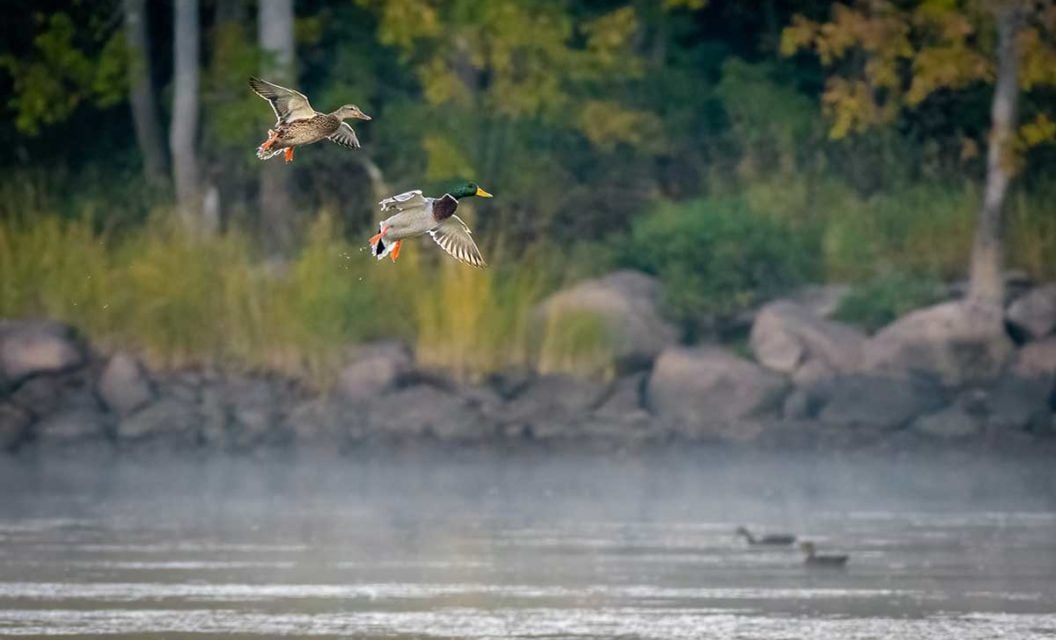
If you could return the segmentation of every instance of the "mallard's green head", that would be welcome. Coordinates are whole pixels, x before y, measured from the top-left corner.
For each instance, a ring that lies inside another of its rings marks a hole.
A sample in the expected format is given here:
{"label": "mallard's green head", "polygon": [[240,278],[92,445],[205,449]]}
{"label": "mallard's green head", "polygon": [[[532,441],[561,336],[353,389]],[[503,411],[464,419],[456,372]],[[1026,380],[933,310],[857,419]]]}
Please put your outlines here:
{"label": "mallard's green head", "polygon": [[452,187],[447,193],[458,199],[475,196],[479,197],[488,198],[494,197],[474,182],[463,182]]}

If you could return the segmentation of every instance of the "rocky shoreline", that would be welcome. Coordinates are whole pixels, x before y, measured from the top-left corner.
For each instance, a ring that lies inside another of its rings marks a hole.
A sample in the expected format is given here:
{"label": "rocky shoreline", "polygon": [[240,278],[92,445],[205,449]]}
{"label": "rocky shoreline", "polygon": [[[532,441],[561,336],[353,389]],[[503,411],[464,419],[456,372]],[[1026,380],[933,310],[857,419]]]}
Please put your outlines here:
{"label": "rocky shoreline", "polygon": [[[150,371],[128,352],[101,354],[67,325],[43,319],[0,320],[0,449],[13,452],[66,449],[97,445],[118,450],[208,450],[238,452],[297,447],[347,451],[360,446],[441,443],[459,446],[595,446],[624,449],[694,442],[763,447],[835,448],[945,446],[1056,448],[1056,284],[1030,288],[1013,299],[1001,318],[957,300],[914,311],[871,336],[830,318],[838,290],[817,288],[762,306],[751,319],[750,359],[720,345],[680,346],[675,331],[657,314],[658,285],[641,273],[617,272],[552,295],[536,312],[542,316],[589,313],[605,322],[613,341],[617,375],[609,382],[516,370],[494,375],[477,385],[464,385],[418,367],[408,347],[391,341],[353,348],[333,388],[319,392],[277,375],[248,375],[212,370]],[[1008,329],[996,336],[989,329],[996,321]]]}

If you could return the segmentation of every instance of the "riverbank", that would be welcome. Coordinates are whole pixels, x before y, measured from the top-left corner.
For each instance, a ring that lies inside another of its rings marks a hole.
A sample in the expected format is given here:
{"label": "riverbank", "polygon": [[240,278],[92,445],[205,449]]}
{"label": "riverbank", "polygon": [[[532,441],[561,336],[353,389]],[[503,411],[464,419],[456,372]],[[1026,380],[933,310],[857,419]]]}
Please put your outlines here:
{"label": "riverbank", "polygon": [[394,341],[348,346],[336,381],[322,389],[276,373],[238,373],[215,367],[152,371],[128,351],[105,352],[87,342],[70,326],[48,320],[4,320],[0,327],[0,447],[8,451],[68,449],[92,445],[121,449],[248,451],[292,447],[337,449],[428,443],[487,447],[576,446],[628,449],[694,442],[742,446],[835,449],[947,446],[1006,448],[1053,447],[1056,362],[1056,306],[1053,286],[1024,289],[1010,303],[1003,322],[1009,331],[996,337],[984,330],[995,319],[957,299],[914,311],[872,335],[828,317],[840,290],[816,288],[762,306],[751,318],[747,355],[719,344],[683,345],[657,311],[657,283],[636,272],[618,272],[554,293],[535,310],[541,324],[589,316],[607,337],[607,349],[594,375],[576,376],[526,368],[493,374],[474,384],[423,364],[406,345]]}

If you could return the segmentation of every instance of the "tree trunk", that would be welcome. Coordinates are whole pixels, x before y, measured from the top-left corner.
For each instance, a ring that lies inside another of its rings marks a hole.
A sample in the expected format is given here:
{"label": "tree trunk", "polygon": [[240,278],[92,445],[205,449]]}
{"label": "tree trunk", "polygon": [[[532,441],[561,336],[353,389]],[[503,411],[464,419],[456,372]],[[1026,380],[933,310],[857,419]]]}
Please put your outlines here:
{"label": "tree trunk", "polygon": [[992,103],[992,125],[988,146],[987,169],[984,197],[975,235],[971,263],[969,298],[976,303],[1000,307],[1004,304],[1004,247],[1003,212],[1007,191],[1012,175],[1012,144],[1015,133],[1018,94],[1019,54],[1016,38],[1023,22],[1022,9],[1014,1],[997,10],[998,45],[997,52],[997,75]]}
{"label": "tree trunk", "polygon": [[199,14],[198,0],[177,0],[173,3],[174,9],[174,82],[173,111],[170,132],[170,142],[173,164],[173,175],[179,212],[187,228],[196,233],[204,231],[200,226],[201,209],[200,182],[196,143],[198,132],[199,88],[199,59],[200,39],[198,18]]}
{"label": "tree trunk", "polygon": [[[290,167],[284,166],[282,160],[274,159],[264,163],[261,173],[261,182],[259,192],[262,236],[266,249],[273,254],[287,254],[293,247],[300,216],[293,208],[290,193]],[[265,56],[261,74],[265,79],[286,86],[295,84],[294,61],[295,57],[294,38],[294,16],[292,0],[258,0],[258,42]]]}
{"label": "tree trunk", "polygon": [[164,185],[166,168],[165,155],[155,93],[151,79],[150,60],[151,60],[145,0],[124,0],[123,5],[126,41],[129,57],[130,101],[136,137],[143,160],[144,171],[149,182],[154,186]]}

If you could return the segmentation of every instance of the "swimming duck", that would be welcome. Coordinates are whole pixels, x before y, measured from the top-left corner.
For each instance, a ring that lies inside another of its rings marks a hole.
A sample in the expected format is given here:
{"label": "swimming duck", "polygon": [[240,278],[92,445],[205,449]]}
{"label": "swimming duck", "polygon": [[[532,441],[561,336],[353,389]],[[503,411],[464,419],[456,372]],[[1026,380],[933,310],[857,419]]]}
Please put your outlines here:
{"label": "swimming duck", "polygon": [[403,239],[429,234],[438,245],[457,260],[478,267],[487,266],[471,235],[470,228],[455,213],[461,198],[472,197],[492,198],[492,195],[473,182],[465,182],[456,186],[440,197],[425,197],[420,190],[414,190],[379,201],[382,212],[395,211],[394,215],[380,222],[379,233],[369,239],[372,252],[379,260],[388,255],[394,263],[397,259]]}
{"label": "swimming duck", "polygon": [[767,535],[757,538],[745,527],[741,526],[736,530],[736,534],[745,538],[749,545],[756,546],[787,546],[793,544],[797,538],[793,535],[789,534],[775,534]]}
{"label": "swimming duck", "polygon": [[349,118],[372,120],[355,105],[347,104],[328,114],[315,111],[311,106],[306,96],[298,92],[251,76],[249,83],[253,91],[269,102],[277,118],[275,128],[268,131],[268,138],[257,148],[257,157],[266,160],[285,150],[286,163],[293,161],[295,147],[314,143],[325,139],[348,148],[357,149],[361,145],[353,129],[344,120]]}
{"label": "swimming duck", "polygon": [[814,543],[810,542],[802,542],[800,545],[801,550],[806,554],[805,561],[806,566],[832,568],[841,568],[845,566],[848,560],[848,556],[844,554],[832,554],[820,555],[816,553],[816,549]]}

